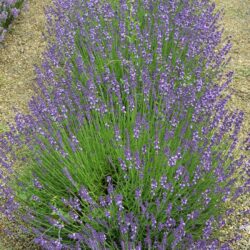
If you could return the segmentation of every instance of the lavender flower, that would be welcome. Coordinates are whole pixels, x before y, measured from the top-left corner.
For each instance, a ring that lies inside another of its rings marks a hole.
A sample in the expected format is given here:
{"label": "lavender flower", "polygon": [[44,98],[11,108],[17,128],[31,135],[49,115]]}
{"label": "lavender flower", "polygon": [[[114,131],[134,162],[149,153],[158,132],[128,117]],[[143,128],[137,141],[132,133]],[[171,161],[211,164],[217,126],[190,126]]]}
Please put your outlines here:
{"label": "lavender flower", "polygon": [[19,15],[20,9],[22,6],[24,2],[24,0],[1,0],[0,5],[0,42],[2,42],[4,38],[6,31],[10,25],[14,18],[15,19]]}

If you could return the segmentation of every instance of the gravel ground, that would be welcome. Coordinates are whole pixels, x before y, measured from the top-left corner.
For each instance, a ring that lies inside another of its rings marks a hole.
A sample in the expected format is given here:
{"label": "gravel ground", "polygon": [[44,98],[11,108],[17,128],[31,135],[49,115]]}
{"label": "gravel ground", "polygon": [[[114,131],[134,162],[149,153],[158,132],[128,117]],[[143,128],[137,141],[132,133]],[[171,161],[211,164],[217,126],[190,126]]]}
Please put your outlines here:
{"label": "gravel ground", "polygon": [[[15,112],[14,113],[13,107],[26,113],[27,109],[27,104],[32,95],[33,95],[32,84],[35,78],[34,65],[40,62],[42,57],[42,52],[46,46],[42,35],[45,29],[45,24],[44,7],[49,4],[52,0],[27,0],[27,5],[22,11],[19,17],[14,22],[3,44],[0,44],[0,132],[5,130],[6,126],[6,122],[13,120]],[[16,236],[8,237],[4,237],[3,229],[11,225],[6,221],[0,219],[0,250],[16,250],[20,249],[27,250],[34,250],[35,248],[30,243],[31,241],[23,237],[17,232]]]}
{"label": "gravel ground", "polygon": [[[245,115],[245,119],[241,133],[239,138],[241,143],[247,138],[247,135],[250,131],[250,24],[250,0],[216,0],[217,6],[219,8],[223,8],[225,15],[222,21],[222,23],[225,28],[225,36],[231,35],[232,37],[233,47],[231,53],[232,60],[228,66],[229,70],[234,70],[235,74],[234,80],[231,86],[233,92],[232,99],[229,106],[229,109],[233,110],[237,108],[244,111]],[[221,232],[221,240],[231,238],[236,233],[242,234],[242,239],[232,243],[232,248],[236,250],[250,250],[250,218],[249,214],[250,206],[250,200],[249,196],[242,196],[237,202],[228,204],[228,208],[233,208],[236,210],[231,215],[227,217],[227,225]],[[243,153],[248,155],[248,160],[250,156],[250,151]]]}
{"label": "gravel ground", "polygon": [[0,44],[0,120],[2,128],[6,122],[12,120],[14,117],[14,112],[13,107],[23,111],[27,111],[27,103],[33,93],[32,88],[32,83],[34,80],[35,75],[33,70],[35,64],[40,62],[45,43],[42,37],[42,33],[44,30],[45,21],[43,8],[52,0],[28,0],[26,5],[8,33],[3,44]]}
{"label": "gravel ground", "polygon": [[245,139],[247,135],[250,131],[250,68],[250,0],[216,0],[217,6],[219,8],[223,8],[225,13],[222,23],[225,28],[225,36],[232,36],[231,42],[232,40],[233,46],[230,55],[232,59],[228,67],[235,72],[235,76],[233,84],[230,86],[233,88],[234,94],[233,94],[230,108],[233,109],[237,108],[244,111],[245,115],[245,121],[241,135],[241,139]]}
{"label": "gravel ground", "polygon": [[[44,29],[45,20],[43,12],[44,7],[52,1],[50,0],[29,0],[28,8],[22,12],[18,19],[14,23],[12,28],[8,34],[4,43],[0,45],[0,132],[5,130],[6,126],[6,122],[14,120],[14,112],[13,107],[25,112],[27,111],[27,103],[33,93],[32,87],[35,77],[33,69],[33,65],[41,61],[42,52],[45,47],[45,43],[41,36]],[[240,138],[241,143],[246,137],[250,127],[250,42],[250,0],[216,0],[218,8],[224,8],[225,12],[225,16],[223,20],[226,35],[232,35],[233,47],[231,54],[232,59],[228,68],[235,70],[235,78],[232,87],[234,93],[229,108],[232,109],[239,108],[245,112],[245,120]],[[229,207],[235,208],[235,212],[227,217],[227,226],[221,232],[221,240],[230,238],[236,232],[242,233],[242,239],[231,244],[234,250],[250,250],[250,217],[242,211],[250,211],[250,200],[246,195],[233,204],[228,204]],[[2,220],[0,223],[0,250],[17,249],[33,250],[35,246],[31,246],[28,240],[20,236],[9,238],[3,237],[3,227],[9,224]]]}

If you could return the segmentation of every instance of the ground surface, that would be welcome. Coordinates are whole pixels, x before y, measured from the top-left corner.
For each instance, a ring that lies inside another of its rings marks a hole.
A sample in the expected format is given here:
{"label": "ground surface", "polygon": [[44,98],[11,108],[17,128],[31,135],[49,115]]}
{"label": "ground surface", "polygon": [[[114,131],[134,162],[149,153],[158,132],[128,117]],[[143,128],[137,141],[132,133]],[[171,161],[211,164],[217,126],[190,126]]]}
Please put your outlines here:
{"label": "ground surface", "polygon": [[[43,8],[52,0],[29,0],[29,6],[27,11],[23,11],[19,18],[15,21],[11,30],[7,36],[3,45],[0,45],[0,132],[5,129],[7,121],[12,121],[14,117],[13,106],[23,111],[27,111],[27,103],[33,93],[32,86],[35,76],[33,69],[33,65],[40,62],[45,43],[42,38],[42,34],[44,31],[45,17],[44,19]],[[231,54],[232,60],[228,68],[235,70],[235,78],[231,87],[235,90],[230,105],[230,109],[239,108],[245,112],[245,120],[240,140],[243,141],[250,129],[250,24],[250,0],[216,0],[219,8],[223,7],[225,11],[225,16],[223,20],[226,35],[232,35],[233,47]],[[225,239],[235,231],[244,232],[243,239],[233,245],[235,250],[245,250],[250,249],[250,219],[242,211],[250,210],[250,203],[249,198],[244,197],[237,203],[228,205],[235,207],[236,211],[229,219],[229,226],[222,232]],[[23,246],[21,242],[16,239],[12,240],[10,249],[35,249],[27,245]],[[1,233],[3,226],[0,221],[0,242],[6,242],[6,239],[1,238]],[[8,250],[7,246],[0,246],[0,250]]]}
{"label": "ground surface", "polygon": [[225,35],[231,35],[232,37],[233,47],[231,51],[231,55],[232,59],[229,65],[230,69],[235,70],[235,76],[233,84],[230,86],[234,89],[234,93],[232,97],[231,108],[233,109],[238,108],[244,111],[245,115],[245,121],[242,136],[246,137],[247,132],[250,132],[250,0],[216,0],[218,8],[223,8],[225,13],[223,20],[223,24],[225,28]]}
{"label": "ground surface", "polygon": [[[27,103],[33,93],[32,86],[35,77],[34,70],[34,64],[41,62],[42,51],[45,49],[45,44],[42,35],[45,29],[45,24],[44,7],[53,1],[49,0],[27,0],[28,5],[22,10],[21,14],[13,24],[13,26],[6,36],[4,43],[0,45],[0,132],[5,130],[6,126],[6,122],[14,120],[14,112],[13,107],[23,111],[27,111]],[[0,217],[0,250],[15,249],[31,250],[35,249],[30,244],[28,240],[24,241],[23,237],[15,237],[9,238],[3,237],[3,221]],[[9,223],[4,222],[4,226]]]}
{"label": "ground surface", "polygon": [[[235,72],[234,82],[230,85],[234,92],[229,108],[233,109],[237,108],[244,111],[245,115],[245,119],[240,137],[242,143],[250,132],[250,0],[216,0],[217,6],[219,8],[223,8],[225,13],[222,23],[225,28],[225,35],[232,35],[233,48],[230,54],[232,59],[228,67]],[[235,204],[228,204],[229,207],[233,207],[236,211],[231,215],[227,219],[228,226],[221,232],[224,236],[223,238],[227,239],[236,232],[242,233],[243,235],[242,239],[232,244],[235,250],[250,250],[250,217],[249,212],[244,214],[244,211],[250,210],[250,200],[249,196],[242,196]],[[244,152],[248,157],[250,156],[249,152]]]}
{"label": "ground surface", "polygon": [[0,121],[2,124],[12,119],[14,116],[13,106],[21,110],[26,110],[28,101],[32,95],[32,83],[34,83],[34,64],[39,63],[45,43],[42,37],[42,33],[44,30],[45,19],[44,14],[44,7],[52,0],[28,0],[27,5],[21,13],[21,14],[14,23],[3,44],[0,45]]}

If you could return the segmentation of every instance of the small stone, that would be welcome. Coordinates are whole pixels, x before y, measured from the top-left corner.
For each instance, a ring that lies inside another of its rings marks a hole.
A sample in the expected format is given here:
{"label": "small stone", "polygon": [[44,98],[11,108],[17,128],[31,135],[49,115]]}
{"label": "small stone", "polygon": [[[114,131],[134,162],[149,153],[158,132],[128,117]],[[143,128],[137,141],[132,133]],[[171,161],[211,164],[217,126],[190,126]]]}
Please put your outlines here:
{"label": "small stone", "polygon": [[243,225],[239,227],[240,230],[244,230],[245,231],[249,234],[250,234],[250,224],[246,225]]}

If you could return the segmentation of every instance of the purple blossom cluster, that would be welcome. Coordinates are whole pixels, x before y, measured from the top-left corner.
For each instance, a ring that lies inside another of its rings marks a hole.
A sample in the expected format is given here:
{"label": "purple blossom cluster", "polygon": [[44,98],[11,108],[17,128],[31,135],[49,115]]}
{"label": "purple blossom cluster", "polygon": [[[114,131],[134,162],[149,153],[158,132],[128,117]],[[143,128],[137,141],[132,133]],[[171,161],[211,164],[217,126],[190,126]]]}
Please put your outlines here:
{"label": "purple blossom cluster", "polygon": [[24,1],[25,0],[1,0],[0,3],[0,42],[2,42],[5,36],[5,34],[7,31],[7,29],[13,20],[14,19],[19,15],[20,9],[21,8]]}
{"label": "purple blossom cluster", "polygon": [[[91,0],[54,0],[54,5],[47,11],[48,21],[48,45],[42,65],[36,68],[37,78],[37,95],[30,102],[30,115],[17,114],[14,126],[10,125],[10,131],[0,135],[0,163],[3,167],[0,173],[1,177],[0,193],[3,200],[0,211],[13,220],[20,215],[35,235],[35,242],[45,249],[216,249],[230,249],[227,245],[220,246],[220,242],[211,235],[223,210],[222,202],[236,198],[249,190],[249,180],[238,188],[234,188],[235,172],[243,168],[244,178],[249,179],[249,163],[245,163],[245,156],[233,157],[244,113],[237,110],[232,113],[225,108],[230,97],[223,93],[232,80],[232,72],[224,74],[222,70],[228,61],[227,54],[230,49],[230,40],[222,46],[218,22],[221,14],[215,11],[215,5],[208,0],[172,0],[168,1],[158,0],[111,1]],[[17,175],[18,187],[10,188],[14,162],[21,159],[33,173],[26,179]]]}

